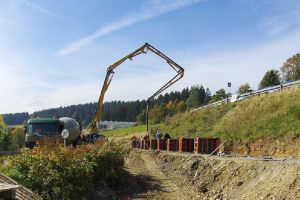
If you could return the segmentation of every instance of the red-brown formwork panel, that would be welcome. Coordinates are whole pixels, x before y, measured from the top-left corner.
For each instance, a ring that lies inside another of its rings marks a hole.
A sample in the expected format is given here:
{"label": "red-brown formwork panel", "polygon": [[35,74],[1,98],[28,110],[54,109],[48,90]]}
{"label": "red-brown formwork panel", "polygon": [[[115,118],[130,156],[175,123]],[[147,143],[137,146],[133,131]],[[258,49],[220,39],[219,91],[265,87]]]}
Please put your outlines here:
{"label": "red-brown formwork panel", "polygon": [[194,138],[180,138],[179,141],[179,152],[194,152]]}
{"label": "red-brown formwork panel", "polygon": [[141,146],[140,144],[140,149],[144,149],[144,140],[140,140]]}
{"label": "red-brown formwork panel", "polygon": [[179,139],[168,139],[167,144],[167,151],[178,151],[179,145]]}
{"label": "red-brown formwork panel", "polygon": [[[197,153],[204,153],[209,154],[213,152],[221,143],[221,140],[218,138],[195,138],[194,147],[194,152]],[[218,151],[214,152],[217,153],[217,152]]]}
{"label": "red-brown formwork panel", "polygon": [[150,140],[144,140],[144,149],[146,150],[150,148]]}
{"label": "red-brown formwork panel", "polygon": [[157,150],[167,150],[167,140],[165,139],[158,139],[157,142]]}
{"label": "red-brown formwork panel", "polygon": [[156,150],[157,148],[157,140],[155,139],[151,139],[150,142],[150,149],[152,150]]}

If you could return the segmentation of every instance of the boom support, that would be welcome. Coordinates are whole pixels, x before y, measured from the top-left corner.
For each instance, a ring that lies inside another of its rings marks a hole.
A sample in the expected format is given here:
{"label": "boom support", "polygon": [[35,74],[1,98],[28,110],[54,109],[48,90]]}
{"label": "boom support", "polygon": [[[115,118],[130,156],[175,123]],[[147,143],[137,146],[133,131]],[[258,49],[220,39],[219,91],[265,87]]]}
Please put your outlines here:
{"label": "boom support", "polygon": [[148,50],[152,52],[157,55],[163,59],[175,70],[177,74],[150,97],[148,98],[147,103],[147,108],[146,112],[147,120],[146,118],[147,124],[147,133],[148,131],[148,114],[149,104],[151,100],[152,100],[159,94],[183,77],[184,73],[184,69],[179,65],[169,58],[164,54],[155,48],[151,45],[147,43],[144,44],[144,45],[133,52],[127,55],[111,65],[107,68],[107,71],[99,98],[95,114],[92,121],[91,128],[91,134],[98,133],[97,123],[100,122],[102,114],[102,108],[105,94],[110,84],[114,74],[114,69],[127,60],[132,60],[133,58],[134,57],[139,55],[143,53],[146,54]]}

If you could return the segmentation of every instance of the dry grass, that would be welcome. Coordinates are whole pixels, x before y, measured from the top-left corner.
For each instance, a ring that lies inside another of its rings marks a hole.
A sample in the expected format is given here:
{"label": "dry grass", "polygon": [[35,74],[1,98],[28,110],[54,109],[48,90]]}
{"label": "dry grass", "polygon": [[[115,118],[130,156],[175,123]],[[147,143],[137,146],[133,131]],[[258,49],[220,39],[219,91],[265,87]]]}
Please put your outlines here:
{"label": "dry grass", "polygon": [[220,137],[228,141],[252,141],[266,137],[277,137],[287,135],[295,135],[300,134],[300,88],[295,88],[292,90],[285,90],[281,92],[263,95],[235,103],[226,104],[213,108],[202,109],[194,112],[180,113],[167,120],[163,125],[152,126],[153,129],[157,128],[161,130],[170,132],[173,137],[180,136],[203,136]]}

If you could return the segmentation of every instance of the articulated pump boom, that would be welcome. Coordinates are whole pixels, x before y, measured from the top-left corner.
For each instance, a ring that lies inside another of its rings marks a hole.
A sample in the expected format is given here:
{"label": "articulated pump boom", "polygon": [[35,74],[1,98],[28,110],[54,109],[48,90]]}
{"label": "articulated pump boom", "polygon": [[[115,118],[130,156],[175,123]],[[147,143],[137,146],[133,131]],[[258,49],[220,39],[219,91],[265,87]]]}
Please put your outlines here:
{"label": "articulated pump boom", "polygon": [[95,134],[98,133],[97,123],[101,121],[102,112],[102,108],[104,99],[104,96],[110,84],[114,74],[114,69],[127,60],[127,59],[132,60],[133,58],[134,57],[143,53],[146,54],[148,50],[152,52],[160,57],[165,60],[167,64],[168,64],[175,70],[177,74],[157,91],[150,97],[148,98],[147,102],[146,115],[147,127],[147,131],[149,134],[148,120],[148,116],[149,104],[154,98],[173,84],[183,77],[184,73],[184,69],[179,65],[165,55],[161,52],[146,42],[144,45],[133,52],[127,55],[118,61],[114,63],[107,68],[107,71],[99,98],[97,106],[94,117],[93,118],[91,126],[91,134]]}

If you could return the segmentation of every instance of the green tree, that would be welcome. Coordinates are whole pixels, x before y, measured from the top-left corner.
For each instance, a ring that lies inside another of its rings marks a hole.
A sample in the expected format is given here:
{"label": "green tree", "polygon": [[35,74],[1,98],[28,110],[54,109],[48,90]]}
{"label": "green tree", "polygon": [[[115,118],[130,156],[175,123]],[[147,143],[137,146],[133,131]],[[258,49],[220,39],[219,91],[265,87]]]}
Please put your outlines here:
{"label": "green tree", "polygon": [[241,94],[248,93],[252,91],[252,90],[249,84],[248,83],[244,83],[246,84],[241,85],[238,90],[238,93]]}
{"label": "green tree", "polygon": [[137,120],[138,124],[145,124],[146,122],[146,111],[144,110],[143,109],[141,113],[137,115]]}
{"label": "green tree", "polygon": [[210,101],[212,97],[211,98],[211,93],[208,87],[205,92],[206,96],[205,94],[204,104],[206,104]]}
{"label": "green tree", "polygon": [[171,101],[169,101],[166,105],[167,111],[169,116],[171,116],[176,113],[176,106],[175,102]]}
{"label": "green tree", "polygon": [[8,128],[3,119],[3,117],[4,116],[0,115],[0,149],[1,151],[5,151],[9,150],[10,144],[11,146],[12,141],[11,134],[10,136]]}
{"label": "green tree", "polygon": [[189,96],[186,102],[187,106],[190,108],[194,108],[204,104],[205,102],[206,92],[202,85],[200,86],[196,85],[198,86],[194,86],[191,88]]}
{"label": "green tree", "polygon": [[198,86],[193,86],[190,91],[189,97],[188,98],[186,102],[187,106],[190,108],[198,107],[200,104],[198,97],[199,97],[200,91]]}
{"label": "green tree", "polygon": [[271,86],[279,85],[280,83],[280,78],[279,71],[277,70],[271,70],[267,71],[260,83],[259,85],[259,89],[265,88]]}
{"label": "green tree", "polygon": [[152,124],[157,124],[163,122],[167,114],[166,104],[165,106],[165,104],[162,104],[158,105],[154,105],[149,111],[149,120],[151,123]]}
{"label": "green tree", "polygon": [[223,88],[219,90],[215,92],[215,93],[212,97],[210,102],[212,103],[213,102],[219,101],[223,99],[226,99],[228,96],[225,91],[225,88],[224,90]]}
{"label": "green tree", "polygon": [[286,61],[280,69],[282,73],[283,78],[288,81],[292,81],[299,80],[300,78],[300,53],[298,53],[294,55],[286,60]]}

